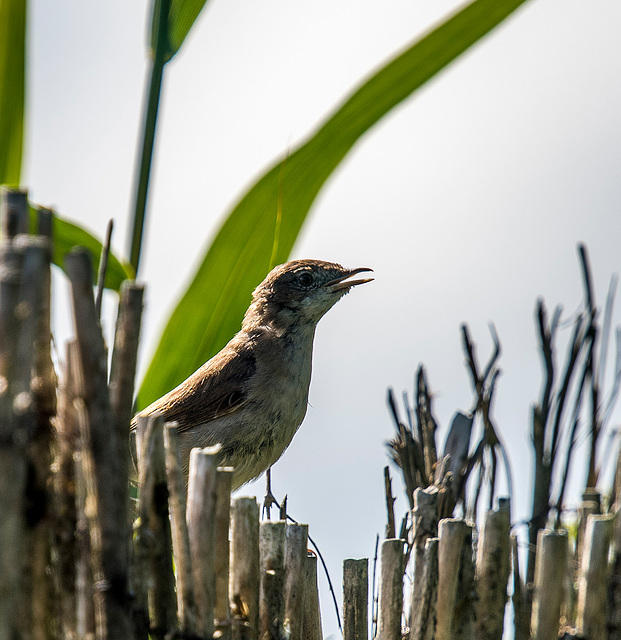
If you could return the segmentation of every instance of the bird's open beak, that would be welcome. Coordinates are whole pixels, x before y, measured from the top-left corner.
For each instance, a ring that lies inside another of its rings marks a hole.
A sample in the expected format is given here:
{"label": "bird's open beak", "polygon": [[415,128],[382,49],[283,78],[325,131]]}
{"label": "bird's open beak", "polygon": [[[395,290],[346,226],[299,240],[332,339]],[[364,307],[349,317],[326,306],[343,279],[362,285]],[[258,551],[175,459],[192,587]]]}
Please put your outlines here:
{"label": "bird's open beak", "polygon": [[361,267],[349,271],[335,279],[330,281],[323,286],[327,287],[331,292],[335,292],[348,289],[352,287],[372,281],[374,278],[365,278],[353,280],[346,280],[349,278],[361,272],[372,272],[373,270],[365,267]]}

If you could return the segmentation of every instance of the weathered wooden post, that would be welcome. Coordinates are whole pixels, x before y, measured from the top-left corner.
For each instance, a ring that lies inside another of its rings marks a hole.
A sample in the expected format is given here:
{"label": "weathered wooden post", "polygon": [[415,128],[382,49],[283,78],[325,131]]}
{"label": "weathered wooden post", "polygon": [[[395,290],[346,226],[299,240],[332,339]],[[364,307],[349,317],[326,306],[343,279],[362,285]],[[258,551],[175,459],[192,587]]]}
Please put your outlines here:
{"label": "weathered wooden post", "polygon": [[193,582],[197,614],[197,628],[199,635],[207,637],[213,636],[216,581],[215,566],[215,550],[216,478],[219,446],[205,449],[192,449],[190,453],[189,477],[186,518],[187,522]]}
{"label": "weathered wooden post", "polygon": [[303,640],[323,640],[317,579],[317,556],[309,552],[307,555],[305,565],[305,579],[303,617]]}
{"label": "weathered wooden post", "polygon": [[346,559],[343,563],[343,632],[344,640],[368,640],[368,559]]}
{"label": "weathered wooden post", "polygon": [[287,524],[286,529],[285,558],[285,576],[284,593],[285,603],[284,624],[291,638],[301,638],[303,634],[303,613],[306,583],[305,579],[308,541],[308,524]]}
{"label": "weathered wooden post", "polygon": [[465,536],[468,526],[464,520],[454,519],[442,519],[439,524],[438,578],[438,582],[436,640],[453,640],[453,621],[457,596],[458,581],[461,569],[461,561]]}
{"label": "weathered wooden post", "polygon": [[[438,518],[437,513],[438,489],[434,486],[424,489],[417,488],[414,494],[414,508],[413,512],[414,530],[414,579],[412,591],[410,633],[410,640],[421,640],[432,637],[435,632],[435,612],[437,592],[438,572],[437,560],[438,560],[437,542]],[[430,540],[434,541],[427,545]]]}
{"label": "weathered wooden post", "polygon": [[240,617],[247,611],[249,638],[258,638],[259,629],[260,556],[259,551],[259,509],[256,498],[242,497],[233,500],[231,508],[231,538],[229,591],[230,599],[239,610],[234,613]]}
{"label": "weathered wooden post", "polygon": [[478,637],[482,640],[501,640],[503,632],[508,580],[510,572],[510,502],[506,499],[500,499],[498,510],[487,512],[479,540],[476,565],[476,583],[478,599],[476,606],[476,626]]}
{"label": "weathered wooden post", "polygon": [[548,640],[557,636],[559,631],[559,622],[561,606],[564,597],[568,547],[568,538],[566,530],[540,530],[538,536],[535,573],[534,595],[531,619],[531,637],[535,640]]}
{"label": "weathered wooden post", "polygon": [[401,640],[402,633],[401,624],[403,605],[403,578],[405,566],[404,540],[396,538],[383,540],[381,547],[381,566],[378,607],[378,640]]}
{"label": "weathered wooden post", "polygon": [[280,640],[283,633],[283,629],[285,605],[284,593],[285,577],[285,547],[286,525],[284,521],[271,522],[265,521],[260,524],[259,536],[260,568],[261,581],[260,586],[259,617],[259,629],[260,637],[265,640]]}
{"label": "weathered wooden post", "polygon": [[586,527],[578,593],[577,618],[576,623],[579,630],[588,638],[604,638],[607,632],[606,625],[607,612],[606,589],[607,580],[609,573],[609,552],[613,534],[613,525],[614,517],[611,513],[603,515],[589,515]]}
{"label": "weathered wooden post", "polygon": [[165,423],[164,428],[164,438],[166,467],[169,495],[169,507],[171,519],[172,544],[176,570],[177,606],[180,630],[183,634],[198,635],[196,605],[193,580],[189,537],[186,520],[186,499],[184,482],[180,460],[177,423]]}

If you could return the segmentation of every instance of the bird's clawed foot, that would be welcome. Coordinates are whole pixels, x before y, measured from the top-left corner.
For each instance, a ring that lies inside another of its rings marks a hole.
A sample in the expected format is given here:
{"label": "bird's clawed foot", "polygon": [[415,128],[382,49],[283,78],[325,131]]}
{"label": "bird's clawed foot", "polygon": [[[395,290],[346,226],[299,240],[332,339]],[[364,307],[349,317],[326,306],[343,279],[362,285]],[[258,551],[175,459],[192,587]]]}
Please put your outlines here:
{"label": "bird's clawed foot", "polygon": [[269,521],[271,518],[271,508],[275,506],[279,508],[279,516],[280,520],[286,520],[286,510],[287,498],[286,494],[281,505],[273,494],[271,487],[271,467],[266,472],[266,491],[263,503],[262,512],[263,517],[266,517]]}

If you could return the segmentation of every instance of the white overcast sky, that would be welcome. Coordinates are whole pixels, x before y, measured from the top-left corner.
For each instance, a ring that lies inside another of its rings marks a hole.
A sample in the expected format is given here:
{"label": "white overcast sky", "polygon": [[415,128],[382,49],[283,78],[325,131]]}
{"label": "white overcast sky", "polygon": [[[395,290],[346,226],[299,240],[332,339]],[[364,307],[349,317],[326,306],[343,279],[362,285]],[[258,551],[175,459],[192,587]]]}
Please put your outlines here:
{"label": "white overcast sky", "polygon": [[[434,394],[441,447],[454,410],[470,408],[472,395],[460,345],[459,325],[467,321],[484,361],[491,346],[487,322],[494,321],[504,349],[493,415],[510,452],[515,480],[514,521],[526,517],[530,504],[530,406],[539,394],[541,375],[533,317],[535,298],[544,296],[550,308],[560,302],[569,317],[581,304],[582,292],[576,243],[587,243],[592,263],[597,300],[603,304],[611,274],[619,270],[621,259],[621,4],[616,0],[531,0],[506,23],[382,121],[354,149],[320,194],[291,257],[318,258],[374,268],[376,281],[352,292],[322,320],[317,332],[310,405],[304,425],[274,472],[274,492],[288,495],[291,515],[306,523],[323,550],[337,585],[343,558],[372,556],[376,533],[384,529],[382,469],[387,459],[383,444],[394,430],[385,406],[386,387],[411,391],[416,365],[425,363]],[[182,50],[166,69],[141,277],[148,287],[141,366],[143,370],[162,326],[224,214],[268,164],[307,133],[360,79],[457,5],[448,0],[315,0],[211,0]],[[33,199],[103,234],[108,217],[116,219],[115,248],[124,252],[146,68],[147,3],[143,0],[96,3],[73,0],[52,3],[35,0],[31,3],[27,135],[24,181]],[[57,309],[55,330],[61,339],[69,333],[66,309]],[[337,630],[325,591],[322,600],[326,634]],[[575,488],[584,483],[583,463],[576,468]],[[59,306],[66,305],[62,279],[57,280]],[[241,491],[262,494],[262,482]]]}

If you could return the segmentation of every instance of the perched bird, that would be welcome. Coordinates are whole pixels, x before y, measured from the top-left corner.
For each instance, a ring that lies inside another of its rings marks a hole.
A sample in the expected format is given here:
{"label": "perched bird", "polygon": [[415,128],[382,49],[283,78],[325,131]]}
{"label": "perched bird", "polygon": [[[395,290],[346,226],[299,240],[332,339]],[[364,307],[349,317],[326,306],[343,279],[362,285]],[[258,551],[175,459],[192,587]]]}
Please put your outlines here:
{"label": "perched bird", "polygon": [[143,410],[140,416],[160,412],[166,422],[177,422],[182,463],[187,480],[190,452],[192,448],[220,445],[220,464],[234,467],[233,490],[252,480],[273,465],[287,448],[306,414],[311,373],[313,340],[317,323],[326,312],[354,286],[368,282],[373,278],[351,279],[355,274],[372,270],[367,268],[347,269],[336,263],[308,259],[292,261],[274,268],[253,292],[252,301],[244,317],[241,329],[222,350],[177,387]]}

